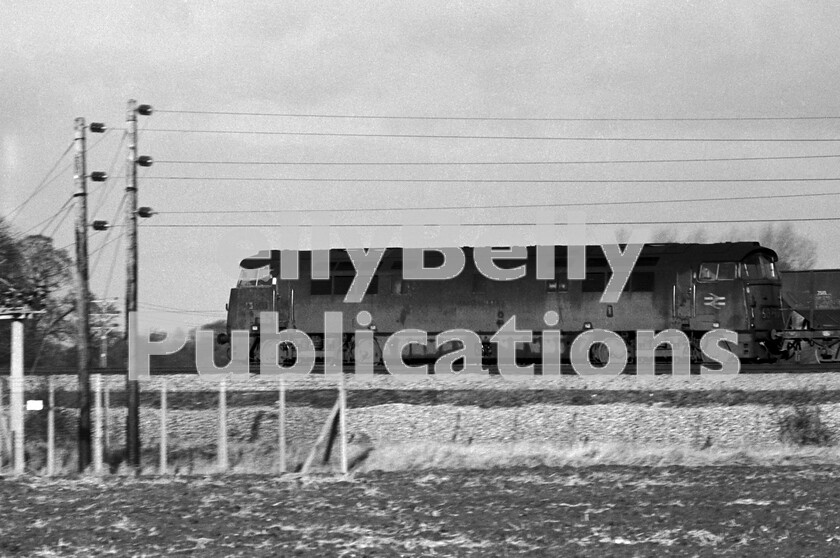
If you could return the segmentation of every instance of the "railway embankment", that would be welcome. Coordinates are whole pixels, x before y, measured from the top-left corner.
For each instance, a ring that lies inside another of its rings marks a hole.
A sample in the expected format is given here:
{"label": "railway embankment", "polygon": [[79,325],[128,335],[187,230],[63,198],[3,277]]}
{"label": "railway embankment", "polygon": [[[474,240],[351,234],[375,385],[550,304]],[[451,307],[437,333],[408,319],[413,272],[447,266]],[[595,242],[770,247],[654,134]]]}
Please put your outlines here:
{"label": "railway embankment", "polygon": [[[539,452],[540,446],[554,452],[573,447],[682,448],[689,451],[754,449],[777,450],[796,442],[829,445],[840,438],[840,373],[782,374],[745,374],[731,377],[676,376],[592,378],[566,376],[515,381],[497,377],[440,377],[407,382],[384,376],[366,378],[346,376],[348,436],[355,453],[384,448],[401,448],[400,455],[430,453],[441,447],[513,448],[505,451]],[[219,433],[219,385],[188,375],[155,377],[141,384],[141,437],[146,453],[155,454],[160,437],[160,394],[165,380],[167,393],[167,441],[175,463],[183,456],[212,462]],[[256,447],[263,456],[275,454],[279,433],[278,406],[279,380],[256,376],[226,383],[227,430],[235,462]],[[313,377],[286,382],[286,433],[292,462],[299,461],[317,437],[337,396],[336,378]],[[75,433],[76,379],[72,376],[54,377],[58,443],[72,449]],[[112,449],[123,447],[125,418],[123,377],[103,377],[109,394],[108,437]],[[37,445],[45,436],[46,411],[27,412],[27,443]],[[27,399],[46,399],[46,378],[27,377]],[[795,439],[790,429],[819,429],[818,437]]]}

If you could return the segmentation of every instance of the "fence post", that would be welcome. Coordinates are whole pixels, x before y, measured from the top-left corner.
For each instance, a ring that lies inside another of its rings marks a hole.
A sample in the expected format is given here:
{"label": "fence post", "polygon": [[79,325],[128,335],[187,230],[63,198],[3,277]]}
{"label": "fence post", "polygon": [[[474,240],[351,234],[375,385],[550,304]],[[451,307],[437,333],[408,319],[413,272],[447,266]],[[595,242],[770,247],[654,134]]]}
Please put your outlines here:
{"label": "fence post", "polygon": [[167,427],[167,382],[165,376],[161,378],[160,407],[160,451],[159,474],[164,476],[167,472],[167,456],[168,450]]}
{"label": "fence post", "polygon": [[93,376],[94,382],[94,435],[93,462],[95,474],[101,474],[103,467],[103,430],[102,407],[102,381],[101,374],[98,373]]}
{"label": "fence post", "polygon": [[55,407],[54,380],[52,374],[48,378],[48,402],[47,425],[47,475],[52,477],[55,473]]}
{"label": "fence post", "polygon": [[24,401],[25,393],[23,357],[23,322],[19,320],[12,320],[12,351],[10,377],[10,428],[13,441],[14,464],[13,469],[15,475],[22,475],[25,471],[24,414]]}
{"label": "fence post", "polygon": [[12,455],[12,442],[11,429],[8,415],[3,406],[3,379],[0,377],[0,443],[3,443],[0,447],[0,471],[1,473],[5,464],[4,459],[4,453],[8,458],[8,463],[11,463]]}
{"label": "fence post", "polygon": [[104,431],[104,452],[107,454],[110,450],[110,389],[106,382],[104,389],[104,423],[103,427]]}
{"label": "fence post", "polygon": [[222,379],[219,385],[219,420],[218,443],[217,466],[222,471],[227,471],[229,466],[228,453],[227,418],[226,383],[226,379]]}
{"label": "fence post", "polygon": [[6,428],[5,418],[3,408],[3,379],[0,377],[0,474],[2,474],[4,462],[4,450],[7,446],[8,438]]}
{"label": "fence post", "polygon": [[286,448],[285,415],[285,385],[284,380],[281,376],[280,380],[279,391],[278,409],[279,444],[279,467],[280,473],[284,473],[287,471],[286,466]]}

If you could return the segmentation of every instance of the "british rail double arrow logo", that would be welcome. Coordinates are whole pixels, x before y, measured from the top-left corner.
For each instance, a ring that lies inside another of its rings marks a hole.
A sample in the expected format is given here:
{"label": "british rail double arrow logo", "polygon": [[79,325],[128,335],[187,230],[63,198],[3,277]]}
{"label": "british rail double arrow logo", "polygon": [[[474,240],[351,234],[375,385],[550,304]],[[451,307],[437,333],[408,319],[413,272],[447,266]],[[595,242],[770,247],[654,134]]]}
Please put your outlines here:
{"label": "british rail double arrow logo", "polygon": [[718,309],[720,309],[726,305],[725,297],[714,295],[716,294],[710,293],[704,296],[704,305],[706,305]]}

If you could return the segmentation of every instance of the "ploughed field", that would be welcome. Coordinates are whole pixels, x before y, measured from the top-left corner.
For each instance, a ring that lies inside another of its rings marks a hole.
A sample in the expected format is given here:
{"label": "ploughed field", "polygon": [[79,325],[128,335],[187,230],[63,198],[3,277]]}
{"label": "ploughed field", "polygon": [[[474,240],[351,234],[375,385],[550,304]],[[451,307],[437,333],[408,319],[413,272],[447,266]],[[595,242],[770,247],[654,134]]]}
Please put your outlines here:
{"label": "ploughed field", "polygon": [[836,556],[840,551],[840,468],[823,466],[797,467],[732,467],[687,468],[598,467],[584,468],[518,468],[501,470],[371,473],[346,479],[249,476],[45,479],[28,477],[0,480],[0,555],[55,556],[137,555],[256,556],[296,555],[307,556],[506,556],[514,554],[537,556],[718,556]]}

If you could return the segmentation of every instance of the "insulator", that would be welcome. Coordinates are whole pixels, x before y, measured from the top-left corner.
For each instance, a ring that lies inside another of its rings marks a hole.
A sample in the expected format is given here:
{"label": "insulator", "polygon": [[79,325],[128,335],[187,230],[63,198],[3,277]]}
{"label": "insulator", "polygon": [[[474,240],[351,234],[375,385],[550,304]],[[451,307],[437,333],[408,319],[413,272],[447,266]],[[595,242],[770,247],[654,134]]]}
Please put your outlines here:
{"label": "insulator", "polygon": [[106,124],[99,122],[92,122],[89,126],[89,131],[93,133],[104,133],[107,129]]}
{"label": "insulator", "polygon": [[137,215],[142,218],[148,218],[155,214],[155,213],[151,207],[144,206],[137,209]]}
{"label": "insulator", "polygon": [[107,181],[108,177],[107,173],[101,171],[91,172],[90,177],[91,181],[96,182],[103,182]]}
{"label": "insulator", "polygon": [[150,156],[140,156],[137,160],[137,164],[142,167],[151,167],[153,164],[153,158]]}
{"label": "insulator", "polygon": [[95,220],[92,224],[92,228],[97,231],[103,231],[108,229],[110,224],[106,221],[102,220]]}
{"label": "insulator", "polygon": [[151,105],[147,104],[142,104],[138,106],[137,110],[138,114],[146,116],[148,116],[152,115],[153,111],[153,107]]}

